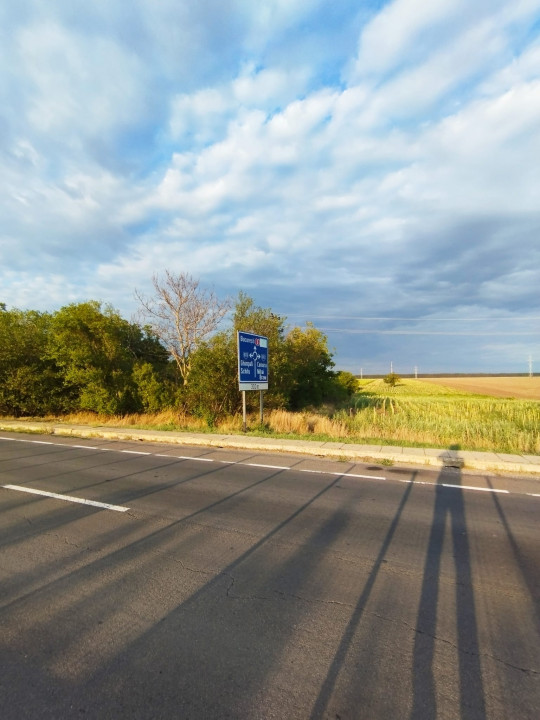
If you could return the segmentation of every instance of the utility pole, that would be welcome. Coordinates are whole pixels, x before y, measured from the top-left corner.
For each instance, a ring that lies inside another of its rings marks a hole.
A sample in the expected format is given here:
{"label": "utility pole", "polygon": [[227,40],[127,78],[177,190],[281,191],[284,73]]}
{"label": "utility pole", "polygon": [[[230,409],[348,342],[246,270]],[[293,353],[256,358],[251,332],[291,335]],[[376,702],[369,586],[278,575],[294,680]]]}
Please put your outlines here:
{"label": "utility pole", "polygon": [[530,354],[528,359],[529,371],[529,377],[532,377],[533,375],[532,359],[532,355]]}
{"label": "utility pole", "polygon": [[360,368],[360,379],[363,379],[363,368]]}
{"label": "utility pole", "polygon": [[390,365],[390,372],[392,375],[393,371],[393,363],[391,360]]}
{"label": "utility pole", "polygon": [[418,379],[418,368],[419,367],[415,366],[414,371],[415,375],[415,379]]}

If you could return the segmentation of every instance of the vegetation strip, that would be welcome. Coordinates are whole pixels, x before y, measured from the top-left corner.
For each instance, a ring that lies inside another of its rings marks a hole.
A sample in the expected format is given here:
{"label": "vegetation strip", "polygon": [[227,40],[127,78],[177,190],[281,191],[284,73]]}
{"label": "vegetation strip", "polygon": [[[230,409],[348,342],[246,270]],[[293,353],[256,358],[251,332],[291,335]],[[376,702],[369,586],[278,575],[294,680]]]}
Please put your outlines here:
{"label": "vegetation strip", "polygon": [[[264,423],[260,418],[259,393],[247,393],[250,431],[254,436],[354,443],[540,455],[540,377],[461,377],[406,379],[391,371],[385,378],[358,378],[348,371],[334,371],[334,361],[325,334],[309,323],[303,328],[288,326],[286,320],[268,308],[258,307],[250,297],[241,292],[233,306],[198,285],[198,281],[184,272],[177,275],[166,271],[165,277],[154,276],[154,296],[137,295],[149,325],[125,320],[113,307],[94,301],[69,305],[51,313],[7,308],[0,302],[0,415],[21,418],[49,418],[81,424],[177,431],[239,433],[243,428],[242,401],[238,386],[236,330],[268,336],[270,352],[270,385],[264,396]],[[214,332],[229,308],[232,312],[228,329]]]}

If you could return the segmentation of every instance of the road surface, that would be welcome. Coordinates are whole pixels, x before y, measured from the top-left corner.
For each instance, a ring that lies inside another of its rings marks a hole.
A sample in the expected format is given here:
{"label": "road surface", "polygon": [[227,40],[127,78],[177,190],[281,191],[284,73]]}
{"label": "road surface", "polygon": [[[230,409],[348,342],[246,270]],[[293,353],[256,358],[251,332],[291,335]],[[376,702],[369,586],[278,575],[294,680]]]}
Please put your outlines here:
{"label": "road surface", "polygon": [[79,718],[267,718],[466,719],[537,720],[540,714],[540,479],[498,478],[446,469],[441,472],[365,465],[294,456],[26,435],[2,433],[0,443],[0,716],[3,720]]}

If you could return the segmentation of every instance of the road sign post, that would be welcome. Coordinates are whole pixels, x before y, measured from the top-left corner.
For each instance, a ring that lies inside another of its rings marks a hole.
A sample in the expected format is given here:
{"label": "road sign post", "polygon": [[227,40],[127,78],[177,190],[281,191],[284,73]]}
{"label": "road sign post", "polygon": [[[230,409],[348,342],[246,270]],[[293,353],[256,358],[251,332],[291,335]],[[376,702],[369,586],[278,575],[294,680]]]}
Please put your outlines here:
{"label": "road sign post", "polygon": [[260,391],[260,421],[263,422],[263,390],[268,390],[268,338],[248,332],[238,331],[238,372],[239,388],[243,395],[243,431],[247,430],[246,415],[246,391]]}

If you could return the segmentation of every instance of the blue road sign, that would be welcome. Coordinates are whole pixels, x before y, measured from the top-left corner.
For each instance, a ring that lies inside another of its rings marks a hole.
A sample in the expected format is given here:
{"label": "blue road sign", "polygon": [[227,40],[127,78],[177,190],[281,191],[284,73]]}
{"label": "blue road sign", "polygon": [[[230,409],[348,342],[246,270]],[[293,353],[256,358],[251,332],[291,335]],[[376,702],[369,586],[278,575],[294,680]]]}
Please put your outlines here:
{"label": "blue road sign", "polygon": [[268,338],[250,333],[238,331],[238,368],[239,390],[264,390],[268,389]]}

